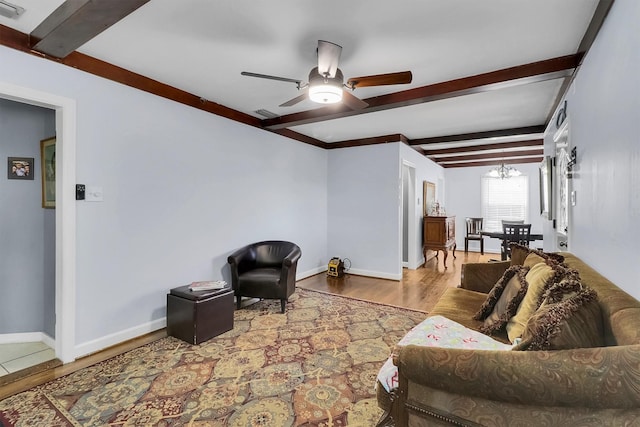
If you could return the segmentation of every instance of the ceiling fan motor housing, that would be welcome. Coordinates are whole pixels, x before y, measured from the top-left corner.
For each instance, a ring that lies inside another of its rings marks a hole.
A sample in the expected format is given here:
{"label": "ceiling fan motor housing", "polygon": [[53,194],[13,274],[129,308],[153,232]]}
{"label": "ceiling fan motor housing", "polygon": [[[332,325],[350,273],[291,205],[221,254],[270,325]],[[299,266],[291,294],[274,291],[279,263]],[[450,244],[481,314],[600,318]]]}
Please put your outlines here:
{"label": "ceiling fan motor housing", "polygon": [[309,74],[309,96],[312,101],[320,103],[328,104],[340,102],[342,100],[343,88],[343,81],[344,79],[342,71],[338,68],[336,71],[335,77],[326,77],[318,73],[318,67],[314,67]]}

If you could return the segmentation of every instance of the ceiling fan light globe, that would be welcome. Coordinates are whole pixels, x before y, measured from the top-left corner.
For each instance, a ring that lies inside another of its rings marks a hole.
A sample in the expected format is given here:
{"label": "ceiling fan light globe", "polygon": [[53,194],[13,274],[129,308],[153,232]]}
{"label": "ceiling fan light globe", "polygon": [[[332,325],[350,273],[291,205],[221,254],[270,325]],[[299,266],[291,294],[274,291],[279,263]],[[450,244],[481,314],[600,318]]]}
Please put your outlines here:
{"label": "ceiling fan light globe", "polygon": [[309,90],[308,88],[309,99],[316,103],[329,104],[337,103],[341,101],[343,96],[343,75],[340,69],[337,69],[335,77],[322,76],[318,72],[318,68],[316,67],[309,73]]}
{"label": "ceiling fan light globe", "polygon": [[333,84],[327,83],[329,84],[322,84],[309,87],[309,98],[313,101],[317,103],[328,104],[339,103],[342,99],[342,87],[337,86]]}

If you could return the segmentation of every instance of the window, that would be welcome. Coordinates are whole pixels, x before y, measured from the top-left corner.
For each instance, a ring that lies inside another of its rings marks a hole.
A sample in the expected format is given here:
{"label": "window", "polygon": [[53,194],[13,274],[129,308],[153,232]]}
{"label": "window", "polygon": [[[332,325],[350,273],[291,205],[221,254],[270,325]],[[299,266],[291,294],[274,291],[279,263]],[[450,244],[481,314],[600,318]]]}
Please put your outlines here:
{"label": "window", "polygon": [[528,178],[525,174],[519,176],[503,179],[484,176],[482,178],[481,194],[482,212],[484,220],[484,228],[488,230],[502,230],[501,220],[523,220],[527,223],[528,204],[529,194]]}

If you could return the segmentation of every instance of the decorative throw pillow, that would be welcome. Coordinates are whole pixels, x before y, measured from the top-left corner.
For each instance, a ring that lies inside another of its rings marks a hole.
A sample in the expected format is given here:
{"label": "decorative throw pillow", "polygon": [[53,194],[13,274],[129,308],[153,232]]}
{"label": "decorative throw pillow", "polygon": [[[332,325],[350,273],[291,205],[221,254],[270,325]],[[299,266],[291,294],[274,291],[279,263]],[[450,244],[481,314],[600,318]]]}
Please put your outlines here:
{"label": "decorative throw pillow", "polygon": [[510,243],[511,261],[511,265],[526,265],[530,267],[540,262],[545,262],[549,260],[559,264],[564,263],[564,256],[554,253],[548,253],[534,249],[528,247],[517,243]]}
{"label": "decorative throw pillow", "polygon": [[557,284],[552,285],[545,294],[545,298],[541,306],[532,316],[527,323],[522,336],[522,342],[516,346],[513,350],[552,350],[599,347],[604,345],[602,315],[596,292],[582,284],[574,277],[570,277]]}
{"label": "decorative throw pillow", "polygon": [[530,248],[526,246],[515,243],[511,243],[510,245],[511,261],[511,265],[523,265],[526,258],[530,252]]}
{"label": "decorative throw pillow", "polygon": [[480,309],[473,318],[476,320],[483,320],[484,324],[480,329],[481,332],[489,334],[503,327],[516,312],[527,291],[528,286],[525,277],[530,268],[527,267],[515,265],[508,268],[489,293],[486,299]]}
{"label": "decorative throw pillow", "polygon": [[557,265],[545,263],[539,263],[531,267],[525,278],[528,284],[528,288],[524,297],[514,316],[509,319],[506,326],[508,338],[512,342],[521,336],[527,322],[533,313],[537,310],[541,303],[543,294],[555,273],[554,269]]}
{"label": "decorative throw pillow", "polygon": [[[512,342],[521,335],[527,322],[531,316],[541,305],[545,296],[545,291],[555,284],[557,284],[564,280],[579,280],[579,274],[577,270],[569,268],[561,264],[557,264],[553,259],[548,259],[543,263],[536,264],[532,267],[526,277],[529,286],[526,294],[517,310],[516,315],[511,318],[507,325],[507,335]],[[563,292],[561,289],[555,292]]]}
{"label": "decorative throw pillow", "polygon": [[532,253],[528,254],[523,263],[523,265],[525,265],[531,268],[532,267],[536,265],[541,263],[545,263],[546,259],[538,254],[532,252]]}

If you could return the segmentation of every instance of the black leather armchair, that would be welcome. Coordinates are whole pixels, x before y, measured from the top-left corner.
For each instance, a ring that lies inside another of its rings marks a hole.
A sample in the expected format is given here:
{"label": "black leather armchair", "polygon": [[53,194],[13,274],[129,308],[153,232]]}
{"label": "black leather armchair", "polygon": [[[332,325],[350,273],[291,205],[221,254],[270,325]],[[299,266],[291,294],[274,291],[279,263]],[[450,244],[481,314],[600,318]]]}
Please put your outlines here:
{"label": "black leather armchair", "polygon": [[281,299],[281,313],[285,312],[287,299],[295,292],[295,286],[297,263],[301,255],[301,249],[296,244],[285,241],[264,241],[251,244],[236,251],[227,258],[231,268],[231,275],[232,287],[237,300],[237,308],[240,309],[242,296],[267,299]]}

